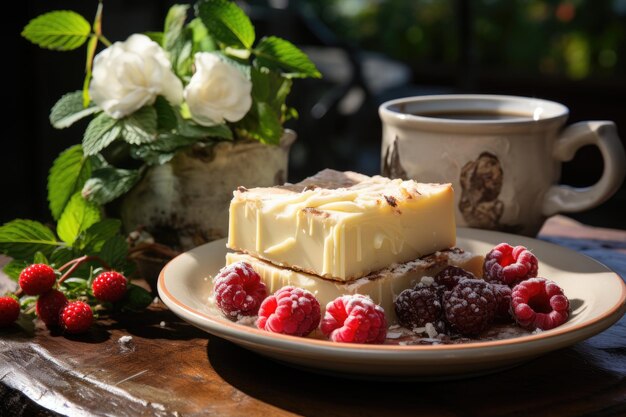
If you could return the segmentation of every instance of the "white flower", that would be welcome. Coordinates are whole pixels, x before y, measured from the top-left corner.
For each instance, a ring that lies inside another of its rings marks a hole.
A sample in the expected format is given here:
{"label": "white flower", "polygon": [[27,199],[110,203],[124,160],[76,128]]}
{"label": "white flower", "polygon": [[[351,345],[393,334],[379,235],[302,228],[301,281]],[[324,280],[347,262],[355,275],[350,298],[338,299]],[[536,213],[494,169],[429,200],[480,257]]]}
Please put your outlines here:
{"label": "white flower", "polygon": [[170,63],[165,52],[158,44],[141,34],[133,34],[125,42],[116,42],[96,56],[93,63],[93,77],[91,81],[89,93],[92,100],[108,114],[117,119],[121,118],[130,114],[144,106],[153,103],[158,95],[162,95],[171,103],[176,105],[181,103],[183,89],[181,80],[173,73]]}
{"label": "white flower", "polygon": [[252,84],[241,71],[234,66],[222,60],[214,54],[204,52],[195,54],[195,72],[183,93],[193,119],[199,124],[206,126],[222,123],[226,120],[232,122],[240,121],[251,107],[252,101],[251,94]]}

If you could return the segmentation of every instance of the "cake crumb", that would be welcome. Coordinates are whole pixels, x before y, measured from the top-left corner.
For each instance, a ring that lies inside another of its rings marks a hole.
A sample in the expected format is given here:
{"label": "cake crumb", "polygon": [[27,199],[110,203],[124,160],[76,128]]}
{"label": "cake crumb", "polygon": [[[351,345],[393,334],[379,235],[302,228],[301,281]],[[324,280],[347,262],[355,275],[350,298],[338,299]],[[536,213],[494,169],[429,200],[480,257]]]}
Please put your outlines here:
{"label": "cake crumb", "polygon": [[437,331],[432,323],[426,323],[425,328],[426,333],[428,334],[429,338],[433,339],[437,337],[438,336],[438,332]]}
{"label": "cake crumb", "polygon": [[166,323],[165,321],[161,321],[159,325],[162,329],[163,328],[166,327]]}
{"label": "cake crumb", "polygon": [[159,303],[160,301],[159,297],[155,297],[152,302],[152,304],[156,304],[155,305]]}
{"label": "cake crumb", "polygon": [[420,283],[426,286],[429,286],[433,285],[435,281],[434,277],[427,276],[423,276],[420,281]]}
{"label": "cake crumb", "polygon": [[386,338],[389,339],[399,339],[402,335],[402,333],[400,332],[388,332]]}
{"label": "cake crumb", "polygon": [[132,344],[133,337],[128,335],[124,335],[126,336],[122,336],[118,339],[118,343],[120,347],[120,351],[121,353],[125,353],[130,352],[135,350],[135,347],[133,343]]}

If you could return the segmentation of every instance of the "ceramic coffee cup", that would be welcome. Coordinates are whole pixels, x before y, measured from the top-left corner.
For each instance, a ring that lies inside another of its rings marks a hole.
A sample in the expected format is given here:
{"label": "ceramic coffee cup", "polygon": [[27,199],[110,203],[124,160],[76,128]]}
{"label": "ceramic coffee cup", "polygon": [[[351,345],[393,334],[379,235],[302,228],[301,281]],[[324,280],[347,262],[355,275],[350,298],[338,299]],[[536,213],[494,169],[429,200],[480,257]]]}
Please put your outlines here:
{"label": "ceramic coffee cup", "polygon": [[[615,193],[626,175],[626,157],[614,123],[609,121],[589,121],[576,123],[564,128],[569,112],[565,105],[541,99],[494,95],[439,95],[412,97],[390,101],[381,105],[379,112],[383,125],[382,158],[382,174],[391,177],[412,178],[420,182],[450,182],[454,186],[457,225],[487,229],[493,229],[532,236],[536,235],[547,217],[560,212],[578,212],[597,206]],[[562,162],[571,160],[578,148],[591,144],[599,147],[604,160],[604,169],[601,179],[592,187],[578,188],[558,184]]]}

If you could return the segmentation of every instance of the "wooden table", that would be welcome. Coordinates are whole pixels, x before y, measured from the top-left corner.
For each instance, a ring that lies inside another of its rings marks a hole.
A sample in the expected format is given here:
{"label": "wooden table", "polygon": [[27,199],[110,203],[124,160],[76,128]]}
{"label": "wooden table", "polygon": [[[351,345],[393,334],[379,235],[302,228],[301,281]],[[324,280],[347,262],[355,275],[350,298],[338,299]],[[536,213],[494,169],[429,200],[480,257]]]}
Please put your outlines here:
{"label": "wooden table", "polygon": [[[160,303],[152,306],[146,313],[100,323],[85,337],[65,337],[39,328],[31,336],[17,330],[0,333],[0,416],[67,415],[248,416],[279,416],[295,414],[321,416],[394,416],[398,415],[479,416],[626,416],[626,317],[605,332],[574,346],[549,354],[511,370],[472,379],[437,382],[378,382],[349,380],[306,373],[258,356],[222,339],[208,335],[179,320]],[[626,277],[626,231],[589,228],[559,215],[549,220],[542,231],[541,237],[573,248],[596,258]],[[133,336],[127,345],[119,342],[122,336]]]}

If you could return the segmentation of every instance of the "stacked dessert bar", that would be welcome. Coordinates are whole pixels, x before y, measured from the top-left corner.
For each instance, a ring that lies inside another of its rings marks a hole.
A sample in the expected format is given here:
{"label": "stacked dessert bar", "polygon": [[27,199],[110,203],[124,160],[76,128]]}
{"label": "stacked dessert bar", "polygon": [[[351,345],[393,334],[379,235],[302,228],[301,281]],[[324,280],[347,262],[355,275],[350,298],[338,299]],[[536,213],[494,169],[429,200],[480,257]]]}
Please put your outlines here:
{"label": "stacked dessert bar", "polygon": [[271,293],[286,285],[291,285],[309,290],[316,296],[323,309],[327,303],[344,294],[364,294],[383,307],[390,323],[396,322],[393,300],[401,291],[414,285],[424,277],[433,276],[448,265],[458,266],[480,275],[483,259],[455,248],[454,195],[450,184],[426,184],[377,176],[371,177],[352,172],[340,172],[327,169],[299,183],[267,188],[246,189],[242,187],[235,191],[230,206],[229,236],[227,246],[235,252],[227,253],[226,264],[245,261],[259,274]]}

